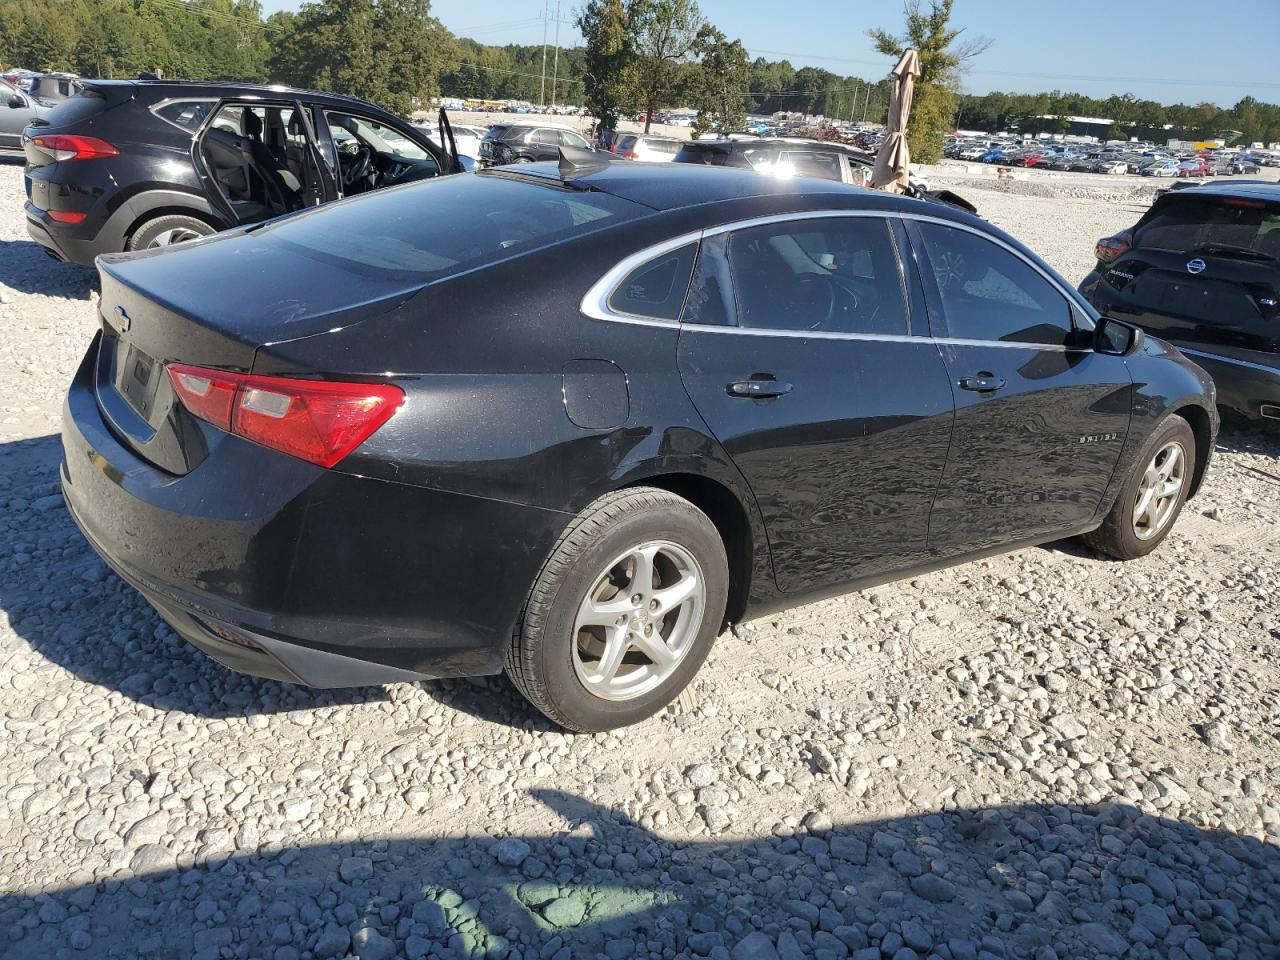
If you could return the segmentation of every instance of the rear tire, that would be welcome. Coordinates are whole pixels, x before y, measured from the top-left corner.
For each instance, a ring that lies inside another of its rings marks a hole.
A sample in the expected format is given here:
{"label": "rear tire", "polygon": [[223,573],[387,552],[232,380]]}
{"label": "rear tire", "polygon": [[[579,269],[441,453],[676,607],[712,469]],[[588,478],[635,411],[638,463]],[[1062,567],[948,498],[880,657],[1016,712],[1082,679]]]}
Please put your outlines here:
{"label": "rear tire", "polygon": [[168,246],[178,243],[211,235],[216,231],[210,224],[189,215],[169,214],[154,218],[143,223],[129,238],[126,249],[132,251]]}
{"label": "rear tire", "polygon": [[1196,441],[1190,426],[1181,416],[1171,415],[1157,427],[1143,447],[1111,510],[1098,529],[1082,536],[1082,541],[1098,551],[1121,560],[1135,559],[1149,554],[1168,536],[1180,513],[1191,486],[1195,467]]}
{"label": "rear tire", "polygon": [[723,620],[728,590],[727,560],[721,536],[708,518],[689,501],[657,488],[639,487],[609,493],[584,509],[562,535],[534,583],[508,649],[505,669],[517,689],[538,709],[561,726],[577,732],[597,732],[636,723],[656,713],[679,696],[706,659]]}

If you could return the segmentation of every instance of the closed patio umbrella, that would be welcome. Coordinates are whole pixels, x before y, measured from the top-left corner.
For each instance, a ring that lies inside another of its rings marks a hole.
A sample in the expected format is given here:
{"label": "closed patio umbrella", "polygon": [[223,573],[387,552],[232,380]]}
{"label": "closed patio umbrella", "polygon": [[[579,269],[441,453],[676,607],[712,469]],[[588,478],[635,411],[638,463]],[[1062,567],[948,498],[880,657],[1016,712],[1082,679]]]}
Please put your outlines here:
{"label": "closed patio umbrella", "polygon": [[871,182],[872,186],[896,193],[904,193],[909,183],[909,163],[910,155],[905,133],[912,103],[914,81],[920,74],[918,53],[913,49],[907,49],[892,71],[895,81],[889,107],[887,134],[877,154]]}

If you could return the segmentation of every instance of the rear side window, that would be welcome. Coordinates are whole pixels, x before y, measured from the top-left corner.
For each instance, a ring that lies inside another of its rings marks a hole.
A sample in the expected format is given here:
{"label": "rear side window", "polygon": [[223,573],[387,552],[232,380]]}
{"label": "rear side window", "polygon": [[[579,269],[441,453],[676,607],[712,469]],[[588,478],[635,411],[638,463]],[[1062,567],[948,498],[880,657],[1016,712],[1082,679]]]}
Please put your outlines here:
{"label": "rear side window", "polygon": [[1280,258],[1280,208],[1263,202],[1240,198],[1185,197],[1165,202],[1157,213],[1136,233],[1135,248],[1187,253],[1216,246],[1248,249]]}
{"label": "rear side window", "polygon": [[634,219],[648,211],[646,207],[603,193],[572,192],[492,173],[438,178],[410,186],[370,192],[358,202],[338,204],[261,228],[280,242],[288,244],[318,262],[370,274],[427,282],[491,263],[510,255]]}
{"label": "rear side window", "polygon": [[738,324],[745,328],[801,332],[906,335],[908,328],[899,266],[886,220],[868,216],[794,221],[742,229],[729,235],[728,258],[738,309]]}
{"label": "rear side window", "polygon": [[680,149],[675,158],[675,162],[690,163],[717,166],[723,166],[727,164],[729,157],[729,150],[704,145],[692,144],[686,144]]}
{"label": "rear side window", "polygon": [[200,128],[213,110],[217,101],[211,100],[177,100],[160,104],[152,108],[153,114],[176,126],[194,132]]}
{"label": "rear side window", "polygon": [[619,313],[648,318],[673,321],[679,318],[687,290],[697,248],[697,243],[691,243],[656,257],[632,271],[614,290],[608,301],[610,309]]}
{"label": "rear side window", "polygon": [[992,242],[967,231],[930,223],[918,224],[940,297],[948,336],[952,338],[1054,345],[1064,345],[1073,329],[1067,300],[1052,284],[1020,258]]}
{"label": "rear side window", "polygon": [[784,171],[790,175],[811,177],[837,181],[841,180],[840,157],[832,153],[809,150],[788,150],[781,153],[779,159],[780,172]]}

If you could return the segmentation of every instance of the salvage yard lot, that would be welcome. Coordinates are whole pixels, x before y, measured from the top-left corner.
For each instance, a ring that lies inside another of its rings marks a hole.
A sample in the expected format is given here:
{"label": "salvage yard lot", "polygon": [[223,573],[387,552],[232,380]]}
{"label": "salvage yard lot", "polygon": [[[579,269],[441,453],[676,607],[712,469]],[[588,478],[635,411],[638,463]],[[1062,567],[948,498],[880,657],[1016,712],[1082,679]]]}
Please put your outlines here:
{"label": "salvage yard lot", "polygon": [[[186,645],[89,550],[60,503],[57,476],[60,398],[94,330],[94,273],[48,260],[25,236],[20,165],[0,165],[0,757],[0,957],[217,957],[568,956],[734,956],[1036,957],[1276,958],[1280,945],[1280,432],[1232,429],[1224,433],[1206,485],[1160,551],[1130,564],[1111,563],[1072,543],[1054,544],[797,609],[726,634],[676,711],[617,733],[574,737],[552,729],[499,678],[320,692],[233,675]],[[1074,282],[1090,267],[1093,240],[1136,220],[1142,200],[1019,194],[1007,185],[956,184],[984,215],[1028,243]]]}

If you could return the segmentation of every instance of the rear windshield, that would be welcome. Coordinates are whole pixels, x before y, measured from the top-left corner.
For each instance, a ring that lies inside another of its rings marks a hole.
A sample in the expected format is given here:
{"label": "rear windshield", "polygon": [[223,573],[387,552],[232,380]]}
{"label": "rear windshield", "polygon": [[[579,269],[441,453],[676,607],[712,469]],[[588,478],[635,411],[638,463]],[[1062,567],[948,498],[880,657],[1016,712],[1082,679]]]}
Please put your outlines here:
{"label": "rear windshield", "polygon": [[427,282],[490,263],[510,255],[630,220],[649,212],[645,207],[604,193],[572,191],[498,173],[450,175],[404,188],[380,191],[303,216],[285,219],[264,229],[270,235],[318,262],[362,273]]}
{"label": "rear windshield", "polygon": [[63,101],[46,115],[45,119],[48,124],[59,127],[78,123],[88,119],[103,111],[107,106],[105,97],[100,93],[91,89],[87,89]]}
{"label": "rear windshield", "polygon": [[726,165],[729,158],[729,149],[707,145],[695,144],[685,144],[675,156],[675,162],[690,163],[718,166]]}
{"label": "rear windshield", "polygon": [[1180,197],[1176,200],[1167,201],[1136,235],[1135,247],[1184,253],[1215,245],[1250,249],[1280,257],[1280,206],[1249,199],[1202,197]]}

